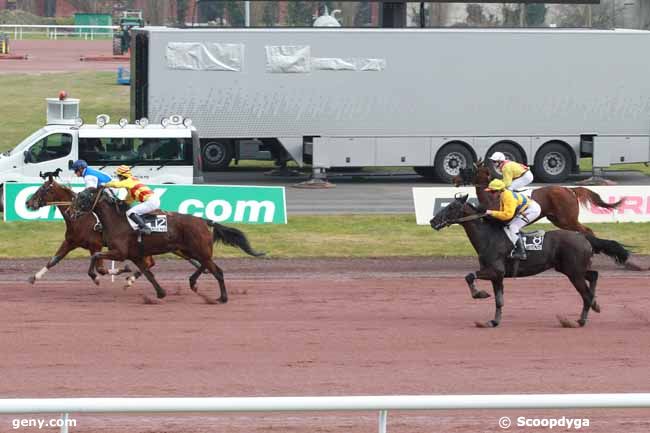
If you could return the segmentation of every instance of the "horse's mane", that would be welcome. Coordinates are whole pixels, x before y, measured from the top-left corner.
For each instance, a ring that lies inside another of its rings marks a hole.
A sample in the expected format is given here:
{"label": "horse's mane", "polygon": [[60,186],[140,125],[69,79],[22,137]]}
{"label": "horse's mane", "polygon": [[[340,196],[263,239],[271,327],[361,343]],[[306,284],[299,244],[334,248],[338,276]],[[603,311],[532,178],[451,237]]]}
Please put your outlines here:
{"label": "horse's mane", "polygon": [[68,186],[61,183],[57,182],[53,180],[52,183],[57,185],[63,189],[65,191],[71,193],[74,198],[76,195],[76,193]]}
{"label": "horse's mane", "polygon": [[101,200],[105,200],[115,207],[119,214],[125,214],[129,210],[130,206],[125,201],[120,199],[115,195],[108,190],[103,188],[102,192],[102,196]]}

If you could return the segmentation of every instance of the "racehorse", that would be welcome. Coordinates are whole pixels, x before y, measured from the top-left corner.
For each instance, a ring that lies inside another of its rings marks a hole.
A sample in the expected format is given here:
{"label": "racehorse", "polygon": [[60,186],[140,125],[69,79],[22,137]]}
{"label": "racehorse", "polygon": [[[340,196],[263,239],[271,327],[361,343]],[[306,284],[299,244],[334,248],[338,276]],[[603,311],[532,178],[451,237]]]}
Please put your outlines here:
{"label": "racehorse", "polygon": [[[56,182],[54,178],[59,176],[61,168],[53,172],[39,173],[45,181],[39,188],[26,202],[27,209],[37,210],[45,206],[56,205],[63,217],[66,225],[65,238],[54,255],[43,268],[34,275],[30,276],[28,281],[33,284],[44,276],[46,272],[57,264],[71,251],[77,248],[88,249],[91,255],[101,251],[103,242],[100,221],[91,213],[85,214],[73,223],[69,214],[68,209],[76,194],[69,188]],[[99,260],[96,264],[96,271],[103,276],[109,273],[103,265],[103,261]],[[109,272],[115,275],[131,271],[130,267],[126,266],[124,268]],[[151,260],[148,265],[153,267],[153,260]]]}
{"label": "racehorse", "polygon": [[[478,327],[496,327],[500,324],[503,304],[503,278],[531,276],[552,268],[568,277],[582,298],[584,305],[577,325],[585,326],[590,308],[599,313],[601,308],[596,301],[596,286],[599,272],[591,269],[591,259],[593,255],[603,253],[613,258],[619,263],[627,262],[629,251],[622,245],[616,241],[600,239],[588,233],[579,233],[574,231],[556,230],[545,233],[541,249],[537,251],[529,251],[528,259],[524,261],[514,260],[508,257],[513,245],[503,230],[501,223],[489,217],[467,202],[467,195],[457,194],[455,200],[436,214],[430,221],[431,227],[437,231],[452,224],[462,225],[471,243],[478,255],[480,267],[478,271],[468,274],[465,278],[473,298],[485,298],[490,296],[487,292],[475,289],[475,279],[491,280],[495,295],[496,309],[494,320],[484,323],[475,322]],[[575,327],[575,324],[565,319],[559,319],[564,327]]]}
{"label": "racehorse", "polygon": [[167,216],[167,231],[162,233],[155,232],[144,236],[134,231],[128,222],[125,213],[128,207],[124,202],[108,194],[105,189],[88,188],[77,195],[72,204],[73,217],[79,217],[85,212],[96,212],[104,228],[109,250],[93,254],[88,274],[94,282],[97,277],[93,266],[98,259],[109,259],[118,261],[131,260],[154,287],[158,298],[163,299],[167,294],[156,280],[153,274],[145,264],[144,257],[178,251],[186,257],[197,261],[200,267],[189,277],[190,287],[194,292],[198,293],[196,281],[206,268],[217,280],[220,288],[220,296],[216,302],[227,303],[228,297],[222,271],[212,259],[214,241],[223,241],[226,245],[238,247],[251,256],[259,257],[265,254],[253,250],[243,232],[239,230],[193,216],[172,212],[161,212],[157,214]]}
{"label": "racehorse", "polygon": [[[47,180],[26,202],[26,206],[33,211],[45,206],[56,205],[63,217],[66,224],[65,239],[55,254],[41,270],[27,279],[32,284],[43,277],[45,273],[59,262],[71,251],[79,247],[89,250],[91,255],[101,250],[104,243],[101,224],[97,216],[91,213],[84,215],[73,223],[68,210],[71,203],[76,195],[73,190],[68,187],[58,183],[54,180],[62,170],[58,169],[53,172],[40,173],[40,177]],[[118,275],[132,272],[128,265],[114,270],[106,270],[101,259],[96,264],[96,271],[101,275]],[[127,278],[125,289],[132,286],[135,281],[143,274],[137,271]],[[144,259],[148,268],[155,266],[154,257],[149,256]],[[184,256],[177,250],[174,254],[187,260],[198,269],[198,263]]]}
{"label": "racehorse", "polygon": [[[615,209],[620,206],[624,199],[614,203],[605,203],[598,194],[584,187],[569,188],[560,186],[547,186],[532,190],[531,198],[540,205],[541,211],[539,219],[545,217],[556,226],[562,229],[576,231],[593,235],[593,231],[579,222],[578,217],[580,210],[580,204],[589,204],[606,209]],[[460,174],[453,179],[456,186],[465,185],[475,185],[477,197],[480,203],[488,208],[498,208],[498,203],[495,203],[491,195],[485,191],[492,177],[490,167],[480,160],[472,167],[461,169]]]}

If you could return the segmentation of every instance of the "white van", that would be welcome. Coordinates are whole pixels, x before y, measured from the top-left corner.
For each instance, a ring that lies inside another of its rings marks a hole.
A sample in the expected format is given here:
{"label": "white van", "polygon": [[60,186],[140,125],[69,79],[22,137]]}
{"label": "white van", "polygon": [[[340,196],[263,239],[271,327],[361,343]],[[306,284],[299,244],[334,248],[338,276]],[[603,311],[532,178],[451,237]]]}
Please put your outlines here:
{"label": "white van", "polygon": [[0,156],[0,185],[6,182],[43,182],[38,174],[62,169],[61,177],[64,181],[72,183],[83,183],[68,169],[74,160],[83,159],[92,167],[111,175],[118,165],[130,165],[135,176],[153,184],[189,184],[202,182],[200,162],[199,139],[196,129],[186,120],[176,116],[163,120],[164,124],[151,125],[143,118],[135,124],[128,124],[124,118],[117,124],[109,124],[110,119],[104,115],[97,116],[97,124],[83,125],[78,116],[79,99],[47,98],[48,109],[46,126],[33,133],[14,148]]}

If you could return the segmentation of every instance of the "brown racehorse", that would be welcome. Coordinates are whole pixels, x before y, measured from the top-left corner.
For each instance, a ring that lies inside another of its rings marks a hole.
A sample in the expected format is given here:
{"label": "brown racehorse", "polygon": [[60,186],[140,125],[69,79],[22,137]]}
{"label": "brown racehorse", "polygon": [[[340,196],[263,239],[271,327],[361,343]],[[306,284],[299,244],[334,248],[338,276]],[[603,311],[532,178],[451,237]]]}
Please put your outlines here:
{"label": "brown racehorse", "polygon": [[228,298],[222,271],[212,259],[214,242],[221,240],[227,245],[238,247],[251,256],[261,256],[265,254],[253,250],[243,232],[237,229],[228,227],[190,215],[171,212],[158,212],[167,216],[167,232],[148,235],[141,235],[133,230],[127,220],[125,213],[128,207],[124,202],[108,194],[104,188],[88,188],[76,196],[72,205],[73,217],[80,217],[85,212],[95,212],[102,223],[107,241],[109,250],[93,254],[88,273],[92,280],[96,281],[95,262],[100,259],[109,259],[119,261],[130,260],[135,264],[155,288],[157,297],[163,299],[166,295],[165,290],[161,287],[144,261],[144,257],[178,251],[186,257],[197,261],[201,265],[189,278],[190,288],[198,293],[196,281],[206,268],[218,281],[220,288],[220,296],[217,302],[226,303]]}
{"label": "brown racehorse", "polygon": [[[615,209],[625,200],[622,199],[615,203],[605,203],[599,195],[585,187],[575,187],[571,188],[559,186],[547,186],[532,190],[531,198],[541,206],[541,213],[539,219],[545,217],[556,226],[562,229],[585,233],[594,234],[591,229],[581,224],[578,220],[580,205],[590,204],[605,209]],[[452,179],[456,186],[465,185],[475,185],[477,197],[480,203],[488,208],[496,208],[497,205],[490,194],[484,191],[491,179],[491,169],[480,159],[472,168],[461,169],[460,175]]]}
{"label": "brown racehorse", "polygon": [[[91,213],[86,214],[73,223],[68,212],[69,206],[76,194],[68,187],[57,183],[54,179],[62,170],[58,169],[54,172],[41,174],[42,179],[47,179],[31,197],[27,200],[26,205],[30,210],[36,210],[49,205],[56,204],[65,221],[66,229],[64,240],[54,255],[42,269],[34,275],[30,276],[28,280],[32,284],[43,277],[45,273],[59,262],[71,251],[77,248],[83,248],[89,250],[91,256],[102,249],[102,238],[101,225],[96,217]],[[100,259],[96,264],[96,270],[102,275],[109,274]],[[119,269],[112,273],[116,275],[125,272],[132,272],[126,265],[123,269]],[[153,259],[148,265],[153,266]]]}
{"label": "brown racehorse", "polygon": [[[33,284],[44,276],[46,272],[60,261],[71,251],[77,248],[83,248],[89,250],[91,255],[102,250],[103,245],[102,228],[98,218],[92,213],[85,214],[72,223],[68,208],[76,195],[72,189],[56,182],[53,177],[57,177],[62,169],[58,169],[54,172],[42,173],[41,177],[46,180],[25,204],[30,210],[36,210],[49,205],[56,204],[66,223],[65,239],[57,251],[43,269],[29,277],[28,281]],[[101,259],[96,264],[96,271],[101,275],[111,274],[116,275],[133,271],[127,266],[110,271],[106,270]],[[136,271],[133,275],[127,278],[125,289],[132,286],[134,281],[141,276],[142,272]],[[156,265],[153,257],[149,256],[145,258],[146,266],[150,268]],[[172,252],[182,258],[188,259],[178,252]],[[198,264],[191,260],[187,260],[197,268]]]}

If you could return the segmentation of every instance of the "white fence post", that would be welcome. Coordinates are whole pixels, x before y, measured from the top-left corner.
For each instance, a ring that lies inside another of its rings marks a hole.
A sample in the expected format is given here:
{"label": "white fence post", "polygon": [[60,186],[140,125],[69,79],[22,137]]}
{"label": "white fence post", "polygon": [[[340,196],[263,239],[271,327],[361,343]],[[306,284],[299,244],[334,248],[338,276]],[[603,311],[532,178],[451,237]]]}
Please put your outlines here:
{"label": "white fence post", "polygon": [[379,425],[378,432],[381,433],[387,433],[387,411],[382,409],[379,413]]}
{"label": "white fence post", "polygon": [[60,428],[60,433],[69,433],[68,426],[69,413],[63,413],[61,417],[62,424]]}

